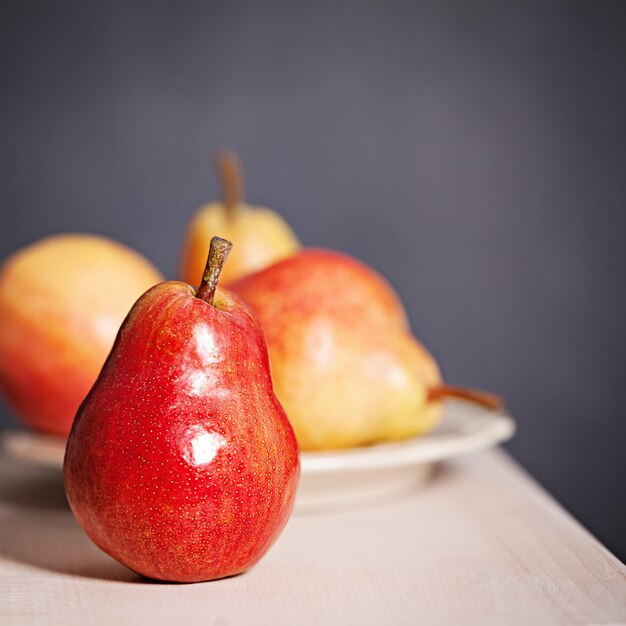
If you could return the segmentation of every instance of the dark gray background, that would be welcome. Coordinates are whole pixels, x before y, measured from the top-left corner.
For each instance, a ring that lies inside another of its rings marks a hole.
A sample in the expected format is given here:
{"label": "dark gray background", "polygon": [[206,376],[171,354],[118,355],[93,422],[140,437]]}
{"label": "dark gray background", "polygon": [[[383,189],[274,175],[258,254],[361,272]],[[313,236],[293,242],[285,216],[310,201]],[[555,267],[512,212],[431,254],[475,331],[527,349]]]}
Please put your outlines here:
{"label": "dark gray background", "polygon": [[[624,379],[626,152],[626,3],[314,2],[1,2],[1,257],[31,240],[56,231],[97,231],[136,246],[172,277],[185,224],[195,207],[218,193],[210,168],[213,150],[224,145],[235,147],[246,161],[249,199],[280,209],[306,244],[341,248],[372,264],[391,280],[404,298],[416,332],[437,355],[449,381],[501,391],[519,420],[519,434],[507,448],[621,559],[626,558],[625,443]],[[5,409],[2,424],[14,424]]]}

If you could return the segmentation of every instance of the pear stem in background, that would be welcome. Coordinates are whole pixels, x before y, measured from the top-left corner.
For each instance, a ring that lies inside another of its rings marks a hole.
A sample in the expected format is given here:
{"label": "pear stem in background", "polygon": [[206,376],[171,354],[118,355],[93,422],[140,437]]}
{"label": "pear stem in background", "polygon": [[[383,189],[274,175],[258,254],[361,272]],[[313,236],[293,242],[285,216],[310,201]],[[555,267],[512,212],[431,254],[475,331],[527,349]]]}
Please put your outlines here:
{"label": "pear stem in background", "polygon": [[233,150],[225,149],[217,153],[216,160],[216,169],[221,188],[222,202],[225,208],[227,218],[230,222],[234,219],[236,207],[243,202],[244,189],[242,167],[239,159],[237,155]]}
{"label": "pear stem in background", "polygon": [[443,384],[429,389],[428,397],[429,401],[439,400],[448,397],[459,398],[485,407],[491,409],[497,409],[502,407],[504,403],[503,399],[498,395],[485,391],[461,387],[451,386]]}
{"label": "pear stem in background", "polygon": [[232,242],[219,237],[215,236],[211,240],[207,262],[201,284],[197,292],[196,296],[202,299],[213,306],[214,296],[221,272],[232,247]]}

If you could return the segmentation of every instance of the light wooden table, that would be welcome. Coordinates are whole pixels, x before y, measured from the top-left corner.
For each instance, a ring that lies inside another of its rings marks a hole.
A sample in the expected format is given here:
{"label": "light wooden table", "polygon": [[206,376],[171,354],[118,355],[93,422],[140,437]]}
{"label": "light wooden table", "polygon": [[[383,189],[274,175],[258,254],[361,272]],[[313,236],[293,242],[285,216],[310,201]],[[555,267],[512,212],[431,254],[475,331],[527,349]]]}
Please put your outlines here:
{"label": "light wooden table", "polygon": [[97,550],[80,530],[65,504],[61,477],[0,460],[0,622],[4,624],[81,625],[151,624],[209,625],[246,624],[288,625],[323,624],[507,624],[613,624],[626,622],[626,567],[610,554],[501,451],[492,451],[469,456],[443,466],[430,484],[416,493],[355,511],[294,516],[276,545],[259,565],[246,574],[221,581],[191,585],[153,583],[141,578]]}

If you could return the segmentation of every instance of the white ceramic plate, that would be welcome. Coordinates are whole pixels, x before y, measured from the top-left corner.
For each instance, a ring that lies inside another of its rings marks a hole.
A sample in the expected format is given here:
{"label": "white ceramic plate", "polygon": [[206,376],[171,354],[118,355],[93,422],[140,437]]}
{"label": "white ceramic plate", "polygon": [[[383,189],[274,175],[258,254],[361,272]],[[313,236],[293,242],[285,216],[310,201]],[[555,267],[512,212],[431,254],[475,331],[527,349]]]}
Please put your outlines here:
{"label": "white ceramic plate", "polygon": [[463,454],[494,446],[511,438],[516,428],[514,419],[504,410],[489,410],[463,401],[445,400],[442,421],[436,430],[426,435],[399,442],[381,444],[338,452],[302,453],[302,473],[296,508],[302,511],[312,511],[353,506],[413,490],[427,482],[438,462]]}
{"label": "white ceramic plate", "polygon": [[[343,451],[306,453],[301,454],[301,478],[296,504],[297,511],[315,511],[348,507],[385,498],[414,489],[428,480],[437,462],[462,454],[494,446],[511,438],[515,431],[515,422],[509,414],[502,410],[488,410],[462,401],[446,400],[440,427],[427,435],[399,442],[375,445]],[[4,453],[16,460],[56,471],[62,468],[65,442],[61,439],[24,431],[8,431],[3,434],[2,445]]]}

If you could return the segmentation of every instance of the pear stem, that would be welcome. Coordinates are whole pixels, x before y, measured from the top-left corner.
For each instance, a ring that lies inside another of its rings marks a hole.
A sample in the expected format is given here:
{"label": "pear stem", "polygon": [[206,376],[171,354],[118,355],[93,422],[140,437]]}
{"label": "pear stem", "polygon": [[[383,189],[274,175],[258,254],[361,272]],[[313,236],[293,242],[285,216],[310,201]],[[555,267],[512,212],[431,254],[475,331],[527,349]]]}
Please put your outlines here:
{"label": "pear stem", "polygon": [[215,236],[211,239],[207,262],[201,284],[197,292],[196,296],[211,305],[213,304],[215,293],[221,272],[232,247],[232,242],[219,237]]}
{"label": "pear stem", "polygon": [[498,395],[485,391],[443,384],[429,389],[428,396],[429,401],[434,401],[449,397],[459,398],[485,407],[491,409],[498,409],[502,407],[504,403],[503,399]]}
{"label": "pear stem", "polygon": [[243,176],[241,164],[237,154],[232,150],[226,149],[218,152],[215,162],[216,169],[221,188],[222,202],[225,208],[227,219],[230,223],[234,220],[237,206],[243,202],[244,190]]}

